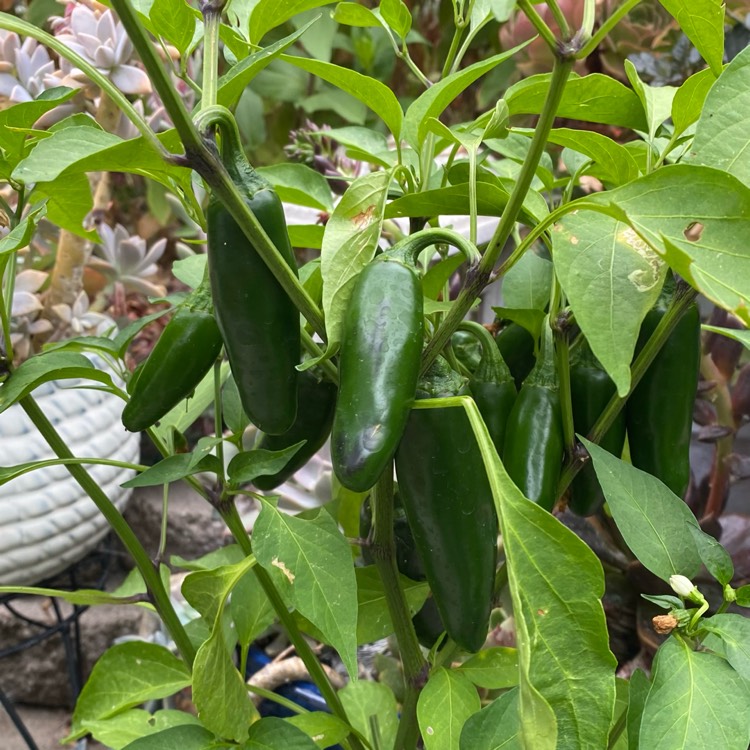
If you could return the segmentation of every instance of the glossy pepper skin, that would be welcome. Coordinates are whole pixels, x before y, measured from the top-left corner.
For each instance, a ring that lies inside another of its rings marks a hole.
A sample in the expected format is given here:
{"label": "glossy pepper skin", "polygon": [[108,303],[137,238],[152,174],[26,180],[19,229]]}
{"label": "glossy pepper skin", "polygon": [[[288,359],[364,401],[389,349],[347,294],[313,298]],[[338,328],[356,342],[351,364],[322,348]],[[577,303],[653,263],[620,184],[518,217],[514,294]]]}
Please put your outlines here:
{"label": "glossy pepper skin", "polygon": [[272,451],[280,451],[303,440],[307,441],[290,460],[284,468],[274,474],[257,477],[252,483],[260,490],[271,490],[283,483],[307,463],[310,459],[323,445],[330,434],[333,418],[337,389],[333,383],[317,376],[315,372],[308,370],[300,374],[298,385],[298,405],[296,418],[290,429],[282,435],[271,435],[263,434],[255,447]]}
{"label": "glossy pepper skin", "polygon": [[514,379],[517,389],[521,388],[523,383],[535,365],[534,348],[534,338],[530,332],[517,323],[510,323],[499,332],[496,337],[496,344]]}
{"label": "glossy pepper skin", "polygon": [[392,458],[402,434],[416,390],[423,339],[423,299],[420,280],[415,268],[383,254],[370,263],[358,276],[348,307],[342,335],[339,366],[340,384],[331,438],[331,453],[334,472],[343,485],[353,491],[364,492],[373,486]]}
{"label": "glossy pepper skin", "polygon": [[503,455],[503,462],[508,473],[516,485],[527,498],[551,511],[555,503],[564,450],[564,441],[560,403],[551,332],[545,324],[539,361],[522,386],[508,420]]}
{"label": "glossy pepper skin", "polygon": [[451,337],[451,346],[458,362],[466,368],[468,372],[473,374],[479,365],[482,355],[482,349],[481,345],[475,336],[465,330],[458,329]]}
{"label": "glossy pepper skin", "polygon": [[[396,455],[396,470],[399,492],[439,613],[449,636],[466,651],[475,652],[481,648],[487,636],[497,558],[497,522],[492,495],[479,448],[465,411],[459,407],[412,410]],[[417,398],[438,398],[466,394],[464,379],[452,371],[445,360],[438,358],[420,382]]]}
{"label": "glossy pepper skin", "polygon": [[130,398],[123,411],[122,420],[126,429],[132,432],[143,431],[153,425],[179,403],[190,395],[207,374],[221,352],[222,338],[211,310],[211,295],[206,283],[199,286],[177,310],[163,331],[149,356],[140,368],[134,381]]}
{"label": "glossy pepper skin", "polygon": [[[396,549],[396,561],[399,572],[414,581],[421,582],[426,580],[425,570],[405,514],[399,493],[394,495],[394,533]],[[430,596],[419,611],[412,618],[416,634],[420,643],[429,650],[445,630],[433,596]],[[360,516],[360,535],[364,538],[369,538],[372,526],[372,510],[368,499],[362,505]],[[375,560],[368,546],[362,546],[362,555],[364,562],[369,565],[375,564]]]}
{"label": "glossy pepper skin", "polygon": [[[585,436],[591,429],[615,393],[617,387],[593,354],[587,344],[583,344],[582,352],[572,361],[570,372],[574,427],[576,432]],[[588,462],[576,476],[571,485],[569,506],[573,512],[585,516],[594,514],[602,507],[605,498],[592,464]],[[598,445],[619,458],[622,454],[626,431],[625,410],[618,414],[615,421]]]}
{"label": "glossy pepper skin", "polygon": [[[674,494],[683,497],[690,480],[689,451],[693,409],[698,384],[700,363],[700,317],[697,305],[693,303],[687,309],[629,398],[626,406],[628,439],[631,459],[634,466],[655,476],[670,488]],[[647,314],[642,325],[636,350],[643,347],[665,313],[665,306],[660,304]]]}
{"label": "glossy pepper skin", "polygon": [[478,408],[499,455],[502,455],[508,418],[517,397],[517,390],[512,376],[500,353],[490,332],[480,324],[471,322],[463,322],[458,330],[465,332],[469,332],[481,342],[482,354],[480,361],[469,381],[470,392]]}
{"label": "glossy pepper skin", "polygon": [[[249,419],[266,434],[283,434],[292,427],[297,411],[297,365],[300,359],[299,313],[269,268],[222,203],[212,196],[207,212],[209,269],[216,317],[244,410]],[[267,182],[249,166],[239,144],[229,137],[223,151],[223,161],[236,186],[242,191],[246,203],[289,266],[296,274],[296,265],[287,230],[282,204],[276,193]]]}

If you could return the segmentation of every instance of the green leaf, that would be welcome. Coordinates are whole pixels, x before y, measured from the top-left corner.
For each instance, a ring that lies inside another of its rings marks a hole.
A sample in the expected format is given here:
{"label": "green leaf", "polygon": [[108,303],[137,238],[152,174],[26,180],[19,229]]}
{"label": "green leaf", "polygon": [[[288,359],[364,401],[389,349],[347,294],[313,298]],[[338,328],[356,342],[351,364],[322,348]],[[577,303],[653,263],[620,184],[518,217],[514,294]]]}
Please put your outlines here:
{"label": "green leaf", "polygon": [[429,299],[436,300],[442,294],[444,285],[448,282],[455,272],[466,260],[461,253],[456,253],[445,258],[429,268],[422,278],[422,287],[424,295]]}
{"label": "green leaf", "polygon": [[746,750],[750,741],[750,686],[722,658],[710,653],[692,651],[687,644],[673,635],[659,649],[654,661],[652,686],[645,703],[640,729],[640,747],[652,750],[703,750],[714,747],[724,750]]}
{"label": "green leaf", "polygon": [[322,174],[303,164],[289,163],[283,163],[271,166],[258,168],[258,172],[264,176],[274,187],[282,200],[287,202],[331,212],[333,208],[331,192],[328,182]]}
{"label": "green leaf", "polygon": [[[355,568],[357,583],[358,606],[357,639],[357,645],[372,643],[393,633],[393,627],[386,601],[383,585],[375,566],[367,566]],[[400,576],[401,587],[405,594],[410,613],[413,615],[420,610],[429,593],[429,586],[424,582],[414,582],[404,576]]]}
{"label": "green leaf", "polygon": [[418,97],[408,108],[403,125],[403,138],[417,151],[421,151],[428,129],[428,120],[440,116],[450,103],[478,79],[509,58],[517,51],[526,46],[528,41],[514,48],[480,61],[446,77],[434,84]]}
{"label": "green leaf", "polygon": [[[364,104],[383,120],[383,121],[397,140],[400,136],[403,119],[403,112],[396,96],[390,88],[376,79],[362,74],[348,68],[317,60],[287,55],[282,55],[285,61],[302,69],[329,83],[357,99]],[[267,0],[274,4],[279,3],[279,0]]]}
{"label": "green leaf", "polygon": [[[706,99],[716,79],[712,71],[708,68],[692,75],[678,88],[673,101],[671,115],[674,126],[675,136],[679,136],[698,120],[703,112]],[[737,104],[735,100],[735,109]]]}
{"label": "green leaf", "polygon": [[640,730],[644,706],[650,690],[651,686],[648,678],[642,670],[636,669],[631,677],[629,684],[628,706],[626,719],[628,743],[628,750],[639,750],[640,746],[639,741]]}
{"label": "green leaf", "polygon": [[87,381],[96,381],[112,388],[114,388],[110,374],[96,368],[88,358],[81,354],[62,351],[51,351],[53,352],[39,354],[23,362],[0,386],[0,413],[30,393],[45,382],[81,378]]}
{"label": "green leaf", "polygon": [[627,719],[627,712],[629,700],[629,693],[630,683],[624,679],[618,678],[616,681],[616,702],[612,728],[614,730],[617,726],[621,729],[616,741],[611,732],[608,750],[628,750],[628,744],[627,725],[623,726]]}
{"label": "green leaf", "polygon": [[269,572],[282,593],[302,615],[323,633],[327,641],[336,648],[350,674],[357,675],[356,656],[357,590],[352,557],[348,544],[332,517],[323,509],[312,519],[303,519],[281,513],[268,502],[264,502],[253,532],[253,546],[258,562]]}
{"label": "green leaf", "polygon": [[67,174],[49,182],[40,182],[35,185],[32,194],[34,200],[46,200],[47,210],[47,220],[51,223],[76,235],[97,243],[100,239],[95,231],[84,229],[84,225],[93,205],[90,183],[84,173],[76,174]]}
{"label": "green leaf", "polygon": [[453,750],[458,747],[462,729],[467,720],[481,709],[481,703],[476,689],[468,679],[459,672],[445,669],[441,667],[433,672],[420,694],[417,706],[417,717],[426,750]]}
{"label": "green leaf", "polygon": [[14,252],[28,245],[34,233],[39,222],[46,214],[47,209],[46,204],[42,203],[31,209],[17,225],[6,235],[0,241],[0,256],[6,254]]}
{"label": "green leaf", "polygon": [[686,159],[691,162],[721,169],[733,175],[750,188],[750,134],[745,126],[750,115],[750,47],[746,47],[729,64],[707,93],[704,104],[697,123],[694,140]]}
{"label": "green leaf", "polygon": [[368,8],[353,2],[339,2],[337,5],[333,14],[333,20],[344,25],[359,27],[380,27],[381,23],[377,16]]}
{"label": "green leaf", "polygon": [[198,558],[192,559],[187,559],[177,555],[170,556],[170,565],[174,567],[189,571],[212,570],[225,565],[232,565],[241,562],[245,559],[245,555],[237,544],[233,544],[216,549]]}
{"label": "green leaf", "polygon": [[389,687],[383,683],[360,680],[351,682],[338,693],[352,727],[367,739],[371,747],[376,747],[372,733],[371,717],[376,717],[380,738],[380,748],[393,748],[399,724],[398,710],[395,697]]}
{"label": "green leaf", "polygon": [[276,618],[275,612],[262,587],[253,571],[248,571],[239,580],[234,587],[230,603],[232,618],[235,624],[239,644],[245,647],[249,645],[269,627],[273,624]]}
{"label": "green leaf", "polygon": [[317,750],[317,746],[306,733],[289,722],[273,717],[268,717],[262,719],[251,726],[247,743],[242,746],[242,750],[300,750]]}
{"label": "green leaf", "polygon": [[267,32],[279,26],[296,15],[305,11],[321,7],[329,4],[335,0],[258,0],[253,7],[250,17],[250,28],[249,41],[253,44],[260,42]]}
{"label": "green leaf", "polygon": [[219,78],[218,84],[217,103],[227,107],[233,107],[239,100],[244,90],[257,74],[266,67],[284,51],[296,41],[315,23],[314,19],[296,31],[253,54],[249,55],[232,67],[229,71]]}
{"label": "green leaf", "polygon": [[[630,152],[623,146],[605,135],[591,131],[561,128],[551,130],[548,140],[558,145],[569,148],[583,154],[593,161],[596,167],[591,173],[598,177],[603,181],[614,186],[625,184],[639,177],[639,171],[638,166]],[[519,131],[531,135],[534,131]]]}
{"label": "green leaf", "polygon": [[632,86],[642,103],[646,116],[649,138],[653,140],[659,127],[671,116],[673,101],[677,90],[676,87],[666,85],[657,87],[651,86],[640,80],[636,67],[630,60],[626,59],[624,65],[627,76]]}
{"label": "green leaf", "polygon": [[114,750],[119,750],[142,737],[155,734],[169,728],[188,725],[200,726],[198,719],[190,713],[174,710],[159,710],[152,714],[142,709],[132,709],[109,719],[89,721],[83,723],[84,728],[99,742]]}
{"label": "green leaf", "polygon": [[[665,257],[670,266],[712,301],[750,323],[750,247],[746,239],[750,233],[750,189],[727,172],[707,167],[684,164],[677,164],[664,167],[629,184],[604,193],[588,196],[584,202],[606,206],[606,211],[629,223],[643,241]],[[580,210],[577,215],[584,215],[586,211]]]}
{"label": "green leaf", "polygon": [[600,599],[604,591],[604,577],[601,565],[589,547],[549,513],[523,496],[505,471],[472,398],[461,397],[482,453],[497,511],[509,573],[509,584],[518,636],[519,679],[521,712],[520,723],[524,746],[540,750],[578,750],[583,747],[606,747],[615,703],[614,657],[609,650],[606,623]]}
{"label": "green leaf", "polygon": [[396,151],[389,151],[387,137],[382,133],[368,128],[356,126],[349,126],[325,131],[325,135],[330,137],[346,148],[347,155],[356,159],[380,165],[387,168],[393,166],[396,162]]}
{"label": "green leaf", "polygon": [[201,726],[188,725],[169,728],[152,735],[140,738],[126,746],[123,750],[212,750],[216,748],[214,734],[210,732]]}
{"label": "green leaf", "polygon": [[724,5],[721,0],[660,0],[661,4],[677,21],[681,30],[693,44],[716,76],[721,75],[724,51],[724,24],[725,20]]}
{"label": "green leaf", "polygon": [[264,449],[256,449],[239,453],[233,457],[227,469],[227,473],[231,482],[239,484],[252,482],[255,478],[268,474],[274,474],[282,469],[299,450],[304,445],[305,441],[301,441],[289,447],[278,451],[272,451]]}
{"label": "green leaf", "polygon": [[460,665],[458,671],[465,676],[477,687],[488,689],[504,689],[516,686],[518,682],[518,656],[516,648],[506,648],[496,647],[482,650]]}
{"label": "green leaf", "polygon": [[745,585],[738,588],[735,593],[736,595],[736,602],[739,606],[746,607],[750,607],[750,585]]}
{"label": "green leaf", "polygon": [[553,264],[530,249],[521,258],[508,272],[503,278],[502,287],[503,303],[505,307],[513,309],[529,309],[544,310],[548,304],[553,273]]}
{"label": "green leaf", "polygon": [[406,39],[412,25],[412,19],[409,9],[402,0],[380,0],[379,10],[382,17],[391,29],[402,39]]}
{"label": "green leaf", "polygon": [[613,517],[623,538],[640,562],[649,570],[664,581],[668,581],[670,576],[678,574],[691,578],[700,570],[701,560],[689,527],[693,526],[699,528],[696,519],[685,503],[655,477],[634,467],[587,440],[579,437],[591,455],[595,470]]}
{"label": "green leaf", "polygon": [[515,689],[505,693],[477,713],[473,714],[466,723],[460,735],[460,750],[522,750],[522,746],[519,731],[519,691]]}
{"label": "green leaf", "polygon": [[319,748],[327,748],[339,743],[349,735],[349,728],[341,719],[327,712],[316,711],[307,713],[298,714],[287,718],[286,722],[296,727],[313,739]]}
{"label": "green leaf", "polygon": [[184,0],[153,0],[149,15],[151,21],[159,36],[175,46],[182,55],[186,54],[195,34],[196,20],[193,10]]}
{"label": "green leaf", "polygon": [[323,302],[329,353],[334,353],[339,344],[347,307],[357,275],[374,257],[380,236],[389,185],[392,179],[392,171],[383,171],[369,174],[356,179],[349,187],[335,209],[326,226],[321,254],[321,269],[323,280]]}
{"label": "green leaf", "polygon": [[104,720],[149,700],[155,700],[169,696],[189,685],[191,681],[190,673],[187,667],[165,647],[141,641],[131,641],[112,646],[97,661],[77,701],[72,720],[70,739],[78,739],[86,733],[83,722]]}
{"label": "green leaf", "polygon": [[245,681],[233,663],[225,638],[220,616],[209,638],[198,649],[193,667],[193,685],[192,696],[199,718],[205,727],[219,736],[232,739],[241,742],[246,738],[253,716],[257,714],[250,700]]}
{"label": "green leaf", "polygon": [[117,596],[111,593],[94,589],[80,589],[73,591],[25,586],[0,586],[0,595],[7,594],[17,594],[60,598],[71,604],[82,606],[89,606],[105,604],[118,605],[132,604],[135,602],[126,596]]}
{"label": "green leaf", "polygon": [[731,556],[723,546],[714,538],[698,527],[690,525],[689,529],[692,535],[700,557],[707,570],[723,587],[730,583],[734,575],[734,568]]}
{"label": "green leaf", "polygon": [[631,377],[630,367],[643,318],[658,298],[666,270],[664,262],[628,225],[601,214],[582,211],[566,215],[552,234],[556,273],[591,349],[615,383],[622,397],[630,391]]}
{"label": "green leaf", "polygon": [[750,349],[750,331],[722,328],[704,324],[702,326],[703,330],[713,332],[729,338],[739,342],[749,349]]}
{"label": "green leaf", "polygon": [[195,464],[192,453],[186,454],[182,453],[173,455],[163,459],[120,486],[127,488],[146,487],[167,484],[204,471],[214,471],[218,468],[216,456],[205,456]]}
{"label": "green leaf", "polygon": [[718,614],[703,621],[700,625],[711,633],[719,637],[723,644],[723,654],[729,663],[744,680],[750,681],[750,619],[738,614]]}
{"label": "green leaf", "polygon": [[172,265],[172,272],[174,276],[192,289],[197,288],[203,279],[207,264],[207,255],[203,254],[195,254],[182,259],[176,260]]}
{"label": "green leaf", "polygon": [[[630,89],[610,76],[595,73],[582,77],[572,73],[567,83],[557,113],[558,117],[575,119],[583,121],[620,126],[642,131],[647,131],[647,124],[642,105],[637,95]],[[509,108],[511,116],[521,114],[540,114],[544,105],[549,87],[550,75],[545,73],[526,78],[510,87],[504,96]]]}

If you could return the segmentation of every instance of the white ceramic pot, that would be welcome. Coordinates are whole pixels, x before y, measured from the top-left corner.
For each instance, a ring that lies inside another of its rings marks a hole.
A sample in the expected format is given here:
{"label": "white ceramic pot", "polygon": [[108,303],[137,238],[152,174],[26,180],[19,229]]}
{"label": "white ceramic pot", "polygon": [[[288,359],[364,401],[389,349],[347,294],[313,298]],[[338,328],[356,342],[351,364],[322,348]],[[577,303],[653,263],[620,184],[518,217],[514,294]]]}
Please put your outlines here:
{"label": "white ceramic pot", "polygon": [[[110,529],[95,505],[70,475],[64,465],[35,470],[0,486],[0,585],[31,585],[60,572],[92,550]],[[120,420],[124,402],[118,397],[100,390],[70,387],[82,381],[47,382],[32,393],[40,407],[76,456],[113,459],[133,463],[139,460],[140,435],[125,432]],[[0,465],[7,466],[53,457],[52,452],[19,405],[15,404],[0,415]],[[131,492],[119,486],[134,475],[132,471],[113,466],[87,465],[87,469],[117,508],[123,510]]]}

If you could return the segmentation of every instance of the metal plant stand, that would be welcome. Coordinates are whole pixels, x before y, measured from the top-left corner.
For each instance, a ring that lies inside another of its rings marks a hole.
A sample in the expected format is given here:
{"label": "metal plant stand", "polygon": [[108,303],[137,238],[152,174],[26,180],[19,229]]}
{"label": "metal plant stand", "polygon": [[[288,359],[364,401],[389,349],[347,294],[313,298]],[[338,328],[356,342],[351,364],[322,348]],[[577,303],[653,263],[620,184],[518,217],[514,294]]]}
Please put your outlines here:
{"label": "metal plant stand", "polygon": [[[31,648],[59,635],[63,644],[68,682],[71,694],[72,708],[82,688],[83,672],[79,619],[88,606],[73,605],[72,610],[66,614],[57,598],[50,598],[53,621],[40,621],[19,611],[16,604],[22,595],[10,594],[0,596],[0,604],[18,620],[34,628],[37,632],[18,643],[0,650],[0,660]],[[52,578],[38,584],[39,587],[72,590],[83,588],[103,590],[109,574],[112,554],[108,536],[93,553]],[[0,683],[0,703],[29,750],[39,750],[38,746],[14,705]]]}

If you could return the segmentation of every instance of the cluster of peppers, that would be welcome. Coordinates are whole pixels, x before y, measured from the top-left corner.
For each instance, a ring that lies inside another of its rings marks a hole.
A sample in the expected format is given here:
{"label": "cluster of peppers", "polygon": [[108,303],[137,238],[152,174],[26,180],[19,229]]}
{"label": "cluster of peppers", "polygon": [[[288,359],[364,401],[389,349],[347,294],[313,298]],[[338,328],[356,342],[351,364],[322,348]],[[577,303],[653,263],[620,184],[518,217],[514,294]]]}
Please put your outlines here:
{"label": "cluster of peppers", "polygon": [[[281,471],[255,479],[256,488],[270,491],[295,473],[330,437],[333,468],[342,486],[366,494],[395,462],[398,483],[396,529],[398,564],[403,574],[428,582],[433,596],[413,621],[421,641],[430,647],[444,632],[466,651],[479,651],[487,635],[497,564],[497,517],[482,458],[465,410],[455,407],[413,408],[415,400],[472,396],[508,473],[526,497],[551,511],[555,503],[565,449],[552,331],[545,325],[538,346],[531,334],[517,324],[506,325],[495,339],[486,327],[466,321],[455,334],[449,360],[441,357],[419,378],[424,336],[423,293],[416,261],[421,251],[439,241],[453,243],[473,263],[476,259],[461,238],[442,229],[413,234],[370,262],[357,277],[346,315],[339,359],[339,387],[308,370],[300,374],[300,318],[285,291],[225,207],[212,197],[208,209],[208,268],[203,282],[176,311],[147,360],[134,372],[122,422],[130,431],[146,430],[192,393],[225,349],[246,415],[263,432],[258,447],[276,452],[304,440],[304,445]],[[632,464],[662,479],[678,496],[685,492],[689,478],[688,452],[693,401],[697,389],[700,321],[694,304],[680,321],[600,444],[615,455],[621,455],[627,433]],[[235,128],[221,120],[223,163],[266,233],[295,274],[296,266],[279,197],[247,163]],[[613,383],[583,341],[570,367],[574,428],[583,435],[589,431],[616,391]],[[575,478],[568,503],[575,512],[586,515],[598,511],[604,499],[592,467],[587,465]],[[643,346],[665,312],[663,299],[645,318],[638,346]],[[362,531],[367,536],[371,519],[365,512]],[[669,393],[670,414],[664,414],[664,393]]]}

